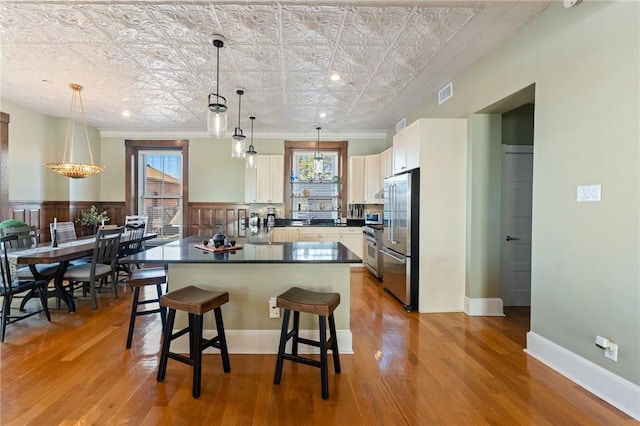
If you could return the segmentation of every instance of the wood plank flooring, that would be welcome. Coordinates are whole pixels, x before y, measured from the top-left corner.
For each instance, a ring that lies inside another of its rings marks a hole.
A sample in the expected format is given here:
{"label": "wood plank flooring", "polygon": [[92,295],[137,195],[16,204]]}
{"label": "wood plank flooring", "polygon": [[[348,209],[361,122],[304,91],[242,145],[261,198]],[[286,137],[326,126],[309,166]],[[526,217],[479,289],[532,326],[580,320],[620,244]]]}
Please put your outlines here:
{"label": "wood plank flooring", "polygon": [[319,369],[285,362],[281,385],[272,385],[276,355],[231,355],[231,373],[223,374],[219,355],[204,355],[202,396],[197,400],[191,398],[191,368],[170,360],[164,383],[156,382],[161,323],[156,315],[139,317],[132,350],[125,349],[132,292],[122,290],[118,301],[108,292],[101,294],[101,307],[93,311],[88,301],[80,301],[77,313],[52,310],[52,324],[38,316],[8,326],[6,341],[0,345],[0,425],[68,425],[83,424],[188,425],[192,424],[223,425],[627,425],[638,423],[524,353],[525,336],[529,328],[529,310],[524,308],[508,309],[506,317],[469,317],[462,313],[444,314],[406,313],[367,271],[351,272],[351,309],[354,355],[341,354],[342,374],[336,375],[330,366],[329,400],[320,398]]}

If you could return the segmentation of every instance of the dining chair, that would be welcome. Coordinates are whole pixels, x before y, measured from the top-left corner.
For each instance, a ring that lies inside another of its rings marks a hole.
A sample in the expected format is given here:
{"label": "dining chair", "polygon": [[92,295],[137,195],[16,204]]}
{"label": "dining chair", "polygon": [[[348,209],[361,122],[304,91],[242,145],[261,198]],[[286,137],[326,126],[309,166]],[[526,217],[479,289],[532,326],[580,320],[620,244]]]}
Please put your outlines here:
{"label": "dining chair", "polygon": [[[43,280],[24,280],[16,279],[12,276],[9,258],[7,254],[12,248],[12,243],[19,239],[19,235],[7,235],[0,237],[1,256],[0,263],[1,280],[0,295],[3,299],[2,306],[1,320],[0,341],[3,342],[5,338],[6,326],[14,322],[19,321],[40,313],[44,312],[49,322],[51,321],[46,299],[46,290],[47,282]],[[12,316],[11,309],[11,303],[15,295],[26,293],[32,291],[36,291],[40,298],[42,308],[36,311],[31,312],[19,313]]]}
{"label": "dining chair", "polygon": [[137,225],[144,224],[146,230],[146,226],[148,222],[148,216],[144,215],[128,215],[126,216],[125,217],[125,226],[130,225]]}
{"label": "dining chair", "polygon": [[[69,241],[76,240],[77,236],[75,226],[72,222],[57,222],[56,226],[55,224],[57,235],[57,243],[63,243]],[[50,233],[53,239],[54,228],[54,224],[50,222]]]}
{"label": "dining chair", "polygon": [[[17,249],[28,249],[38,247],[39,241],[39,236],[35,226],[21,226],[23,227],[3,228],[0,229],[0,235],[6,236],[15,235],[18,237],[16,240],[8,241],[10,248]],[[35,266],[39,273],[43,275],[50,275],[58,268],[58,264],[37,264]],[[17,278],[25,280],[33,280],[34,278],[33,274],[28,266],[24,266],[17,269]]]}
{"label": "dining chair", "polygon": [[[136,224],[124,225],[128,233],[128,242],[118,250],[117,258],[118,260],[124,257],[142,252],[144,250],[143,246],[145,231],[145,224],[143,223]],[[116,268],[117,274],[116,278],[119,279],[120,271],[126,274],[129,279],[132,272],[133,264],[125,263],[117,263]],[[140,268],[139,264],[135,265]]]}
{"label": "dining chair", "polygon": [[69,292],[73,295],[75,290],[82,288],[84,297],[88,289],[90,299],[92,300],[93,308],[97,310],[98,300],[96,286],[106,283],[110,276],[114,298],[118,298],[116,275],[116,258],[120,240],[124,227],[120,227],[115,229],[99,229],[95,241],[91,263],[72,266],[67,269],[63,276],[63,280],[68,281]]}

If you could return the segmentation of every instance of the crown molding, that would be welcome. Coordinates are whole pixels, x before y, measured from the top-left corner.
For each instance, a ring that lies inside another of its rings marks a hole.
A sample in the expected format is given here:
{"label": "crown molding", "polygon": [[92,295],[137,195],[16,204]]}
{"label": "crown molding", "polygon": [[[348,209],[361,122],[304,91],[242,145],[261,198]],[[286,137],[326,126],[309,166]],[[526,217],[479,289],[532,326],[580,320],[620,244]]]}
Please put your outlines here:
{"label": "crown molding", "polygon": [[[99,129],[100,136],[104,138],[116,138],[137,139],[141,138],[162,139],[176,139],[195,138],[214,139],[205,131],[193,131],[187,130],[183,131],[171,130],[164,131],[160,130],[147,131],[143,130],[111,129]],[[387,139],[387,129],[374,129],[368,130],[321,131],[321,140],[344,140],[367,139]],[[282,129],[284,130],[254,131],[254,139],[315,140],[317,137],[316,129],[312,129],[305,131],[290,130]],[[227,136],[230,138],[231,134]]]}

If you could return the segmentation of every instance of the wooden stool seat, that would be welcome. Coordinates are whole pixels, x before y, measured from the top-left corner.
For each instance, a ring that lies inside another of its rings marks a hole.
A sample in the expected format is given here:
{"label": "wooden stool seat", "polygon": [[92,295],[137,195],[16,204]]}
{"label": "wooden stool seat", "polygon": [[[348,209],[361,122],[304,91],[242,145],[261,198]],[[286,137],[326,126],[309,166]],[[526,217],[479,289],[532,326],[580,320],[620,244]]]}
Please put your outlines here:
{"label": "wooden stool seat", "polygon": [[332,314],[340,303],[340,293],[318,292],[302,289],[297,287],[293,287],[288,290],[277,297],[277,305],[282,308],[327,317]]}
{"label": "wooden stool seat", "polygon": [[[229,292],[221,292],[211,291],[192,286],[188,286],[168,293],[160,297],[160,306],[168,309],[167,323],[163,335],[163,343],[157,378],[157,381],[164,381],[168,359],[170,358],[189,365],[193,367],[193,374],[192,397],[199,398],[201,391],[201,379],[202,353],[206,348],[211,347],[219,349],[221,354],[223,369],[226,374],[230,371],[230,364],[221,310],[221,306],[229,301]],[[217,336],[210,339],[203,339],[203,317],[205,313],[214,310],[217,332]],[[189,334],[189,357],[169,351],[171,341],[187,333]],[[188,327],[173,333],[173,328],[177,309],[188,313]]]}
{"label": "wooden stool seat", "polygon": [[[284,309],[283,319],[274,380],[274,384],[279,384],[281,380],[283,361],[287,360],[320,368],[321,374],[321,390],[323,399],[327,399],[329,395],[328,388],[328,350],[332,350],[335,373],[341,373],[334,315],[335,310],[340,302],[340,294],[332,292],[319,292],[293,287],[276,297],[277,306]],[[299,337],[299,318],[300,312],[317,315],[319,319],[319,341]],[[299,343],[320,348],[320,361],[298,355],[298,347]],[[291,353],[285,352],[287,340],[292,340]],[[289,331],[289,323],[291,311],[293,311],[293,327]],[[326,324],[328,320],[330,335],[327,341]]]}
{"label": "wooden stool seat", "polygon": [[198,288],[199,287],[189,286],[171,292],[161,297],[160,304],[168,308],[184,311],[193,314],[201,315],[216,308],[229,301],[229,296],[228,292],[215,292]]}
{"label": "wooden stool seat", "polygon": [[[160,313],[163,331],[165,330],[166,324],[166,309],[159,304],[162,293],[162,285],[167,282],[167,275],[164,267],[139,269],[132,272],[128,283],[134,290],[130,320],[126,346],[127,349],[131,348],[136,317],[151,314]],[[147,286],[156,286],[157,298],[140,300],[140,289]],[[158,303],[158,308],[138,311],[138,306],[150,304],[152,303]]]}

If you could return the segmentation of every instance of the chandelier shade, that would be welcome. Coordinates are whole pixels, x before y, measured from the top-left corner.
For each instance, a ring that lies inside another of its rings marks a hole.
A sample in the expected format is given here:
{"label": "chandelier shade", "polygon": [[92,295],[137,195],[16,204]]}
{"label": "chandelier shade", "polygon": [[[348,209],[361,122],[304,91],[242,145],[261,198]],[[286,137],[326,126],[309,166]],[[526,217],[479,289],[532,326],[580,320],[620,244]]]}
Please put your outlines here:
{"label": "chandelier shade", "polygon": [[254,120],[257,118],[254,116],[250,116],[251,124],[251,138],[249,147],[245,154],[245,163],[247,168],[256,168],[256,158],[257,152],[253,144],[253,140]]}
{"label": "chandelier shade", "polygon": [[321,181],[323,173],[324,165],[324,157],[320,150],[320,133],[321,127],[316,127],[317,133],[316,153],[314,155],[314,172],[316,177]]}
{"label": "chandelier shade", "polygon": [[[45,165],[54,172],[67,177],[76,179],[85,178],[101,172],[105,168],[94,164],[86,119],[82,97],[82,93],[83,87],[78,84],[72,83],[68,85],[72,90],[72,96],[66,134],[64,152],[62,162],[56,163],[46,163]],[[75,121],[73,117],[77,103],[79,103],[87,146],[89,159],[90,163],[73,162],[75,135]]]}
{"label": "chandelier shade", "polygon": [[217,53],[216,60],[216,92],[208,94],[207,125],[207,134],[216,138],[222,138],[226,137],[227,129],[227,113],[226,98],[220,95],[219,86],[219,75],[220,67],[219,62],[220,50],[224,45],[224,38],[219,35],[213,35],[211,39],[212,43],[216,49]]}
{"label": "chandelier shade", "polygon": [[239,88],[235,90],[238,95],[239,100],[238,113],[238,125],[235,129],[232,138],[232,158],[245,158],[246,152],[246,139],[240,126],[241,108],[241,97],[245,92],[243,88]]}

